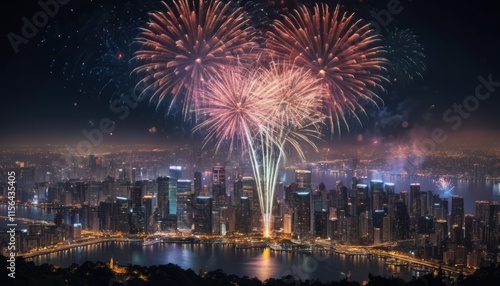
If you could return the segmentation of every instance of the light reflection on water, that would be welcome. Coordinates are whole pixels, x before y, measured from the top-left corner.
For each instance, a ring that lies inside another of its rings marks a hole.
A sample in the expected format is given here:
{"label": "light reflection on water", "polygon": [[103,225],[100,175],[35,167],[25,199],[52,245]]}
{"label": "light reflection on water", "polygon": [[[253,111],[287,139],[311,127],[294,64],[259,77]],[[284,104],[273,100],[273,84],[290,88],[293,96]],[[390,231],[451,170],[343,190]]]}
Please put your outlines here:
{"label": "light reflection on water", "polygon": [[271,277],[280,278],[289,274],[303,280],[310,279],[318,279],[325,282],[344,278],[345,273],[352,272],[351,279],[361,282],[368,279],[368,273],[390,277],[396,272],[401,272],[400,277],[406,280],[411,279],[411,271],[406,268],[389,268],[384,264],[384,259],[378,258],[369,259],[363,256],[348,256],[326,252],[300,253],[277,252],[269,249],[238,249],[226,246],[197,244],[157,244],[147,247],[142,246],[143,243],[105,242],[96,245],[92,245],[39,256],[32,259],[36,264],[50,263],[66,267],[74,263],[81,264],[87,260],[108,262],[112,258],[121,265],[135,264],[146,266],[173,263],[178,265],[184,269],[191,269],[197,273],[201,269],[208,271],[222,269],[225,273],[243,276],[256,277],[262,281]]}

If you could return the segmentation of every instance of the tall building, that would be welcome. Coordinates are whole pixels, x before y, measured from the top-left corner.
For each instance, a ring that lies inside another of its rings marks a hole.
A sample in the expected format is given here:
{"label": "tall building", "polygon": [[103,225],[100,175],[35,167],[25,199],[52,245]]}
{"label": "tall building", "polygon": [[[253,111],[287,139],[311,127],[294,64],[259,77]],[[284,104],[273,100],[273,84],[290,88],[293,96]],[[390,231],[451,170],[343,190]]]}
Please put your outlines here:
{"label": "tall building", "polygon": [[[451,231],[455,231],[458,232],[457,237],[457,243],[462,243],[463,231],[462,229],[464,225],[464,201],[463,197],[457,196],[453,196],[452,198],[451,209],[450,220],[450,224],[452,227]],[[453,227],[455,225],[457,226],[457,230],[454,230]]]}
{"label": "tall building", "polygon": [[410,193],[409,212],[410,216],[414,217],[416,216],[420,216],[421,212],[421,207],[420,192],[421,194],[420,188],[420,184],[418,183],[412,183],[410,186]]}
{"label": "tall building", "polygon": [[240,177],[238,179],[234,181],[233,188],[232,202],[230,203],[235,206],[239,204],[240,199],[243,195],[243,183]]}
{"label": "tall building", "polygon": [[410,221],[408,213],[406,206],[402,201],[397,201],[399,202],[396,202],[394,210],[395,214],[394,223],[394,228],[393,239],[396,240],[404,240],[409,238],[409,235]]}
{"label": "tall building", "polygon": [[169,213],[169,178],[167,177],[158,177],[156,180],[158,188],[157,195],[157,211],[158,215],[157,220],[162,220],[162,219],[167,217]]}
{"label": "tall building", "polygon": [[135,208],[140,208],[142,205],[142,199],[143,195],[142,190],[142,182],[140,181],[136,181],[138,182],[135,182],[133,187],[132,188],[131,193],[132,207]]}
{"label": "tall building", "polygon": [[490,201],[477,201],[475,202],[476,212],[476,218],[477,220],[486,224],[490,223],[489,222]]}
{"label": "tall building", "polygon": [[313,232],[315,237],[327,238],[327,232],[328,212],[325,210],[327,209],[323,209],[319,211],[314,211],[314,216],[313,214],[314,222],[314,228]]}
{"label": "tall building", "polygon": [[[370,211],[377,210],[381,208],[382,200],[383,202],[384,190],[384,182],[381,180],[371,180],[370,183],[370,196],[369,194],[370,202]],[[378,193],[379,198],[377,202],[374,201],[375,197],[374,199],[375,192],[379,192]],[[377,203],[377,205],[374,204]]]}
{"label": "tall building", "polygon": [[389,196],[395,194],[395,184],[391,182],[386,182],[384,186],[384,191],[388,197]]}
{"label": "tall building", "polygon": [[448,219],[449,209],[449,202],[448,198],[442,198],[441,201],[441,206],[443,219],[447,220]]}
{"label": "tall building", "polygon": [[295,181],[299,188],[305,189],[309,191],[312,190],[312,174],[310,170],[296,170],[295,173]]}
{"label": "tall building", "polygon": [[347,208],[348,200],[348,191],[347,187],[343,185],[341,181],[337,181],[336,186],[334,193],[333,198],[330,199],[331,205],[331,206],[343,209],[345,210]]}
{"label": "tall building", "polygon": [[116,210],[116,217],[117,221],[116,228],[115,230],[124,233],[130,233],[130,229],[131,211],[132,210],[131,205],[131,200],[128,199],[124,197],[117,197],[116,200],[117,207]]}
{"label": "tall building", "polygon": [[378,190],[374,190],[372,193],[372,199],[373,197],[372,204],[373,211],[382,209],[383,194]]}
{"label": "tall building", "polygon": [[356,187],[356,198],[355,196],[356,203],[355,205],[356,209],[355,214],[358,216],[362,213],[369,211],[370,203],[369,196],[368,185],[364,184],[357,184]]}
{"label": "tall building", "polygon": [[308,237],[310,235],[311,223],[311,214],[310,216],[311,211],[310,192],[295,192],[294,197],[293,218],[294,222],[293,227],[293,231],[296,236],[301,239]]}
{"label": "tall building", "polygon": [[259,198],[255,180],[253,177],[242,177],[242,195],[240,196],[248,197],[250,201],[252,218],[251,223],[252,230],[259,230],[261,227],[260,220],[262,217]]}
{"label": "tall building", "polygon": [[195,200],[194,209],[195,207],[194,214],[194,233],[201,234],[212,234],[212,198],[204,196],[198,196]]}
{"label": "tall building", "polygon": [[194,174],[193,182],[194,186],[194,190],[195,194],[196,197],[201,195],[202,189],[202,173],[198,171],[195,171]]}
{"label": "tall building", "polygon": [[423,216],[427,216],[429,215],[428,208],[428,192],[422,191],[420,193],[420,214],[415,214],[418,215]]}
{"label": "tall building", "polygon": [[177,179],[177,189],[176,193],[177,197],[177,201],[176,205],[177,211],[177,227],[181,229],[192,229],[192,216],[193,212],[192,209],[192,205],[194,197],[194,191],[192,181],[183,179]]}
{"label": "tall building", "polygon": [[144,208],[145,229],[145,232],[148,233],[154,230],[154,227],[152,226],[153,210],[153,206],[152,202],[153,196],[151,195],[145,195],[142,200],[142,204]]}
{"label": "tall building", "polygon": [[227,206],[226,180],[226,174],[224,166],[217,165],[213,167],[212,176],[212,192],[214,207],[215,210],[221,207]]}
{"label": "tall building", "polygon": [[145,208],[143,207],[134,207],[136,208],[132,208],[132,212],[128,215],[130,215],[130,234],[138,234],[146,232],[146,225]]}
{"label": "tall building", "polygon": [[169,214],[171,214],[176,215],[177,213],[177,194],[176,196],[177,188],[177,180],[181,178],[182,176],[182,167],[180,166],[170,166],[169,169],[169,192],[168,196],[169,206]]}
{"label": "tall building", "polygon": [[240,197],[238,204],[236,206],[236,211],[235,230],[240,233],[244,233],[246,234],[251,232],[252,231],[251,224],[252,215],[251,208],[251,203],[248,197]]}

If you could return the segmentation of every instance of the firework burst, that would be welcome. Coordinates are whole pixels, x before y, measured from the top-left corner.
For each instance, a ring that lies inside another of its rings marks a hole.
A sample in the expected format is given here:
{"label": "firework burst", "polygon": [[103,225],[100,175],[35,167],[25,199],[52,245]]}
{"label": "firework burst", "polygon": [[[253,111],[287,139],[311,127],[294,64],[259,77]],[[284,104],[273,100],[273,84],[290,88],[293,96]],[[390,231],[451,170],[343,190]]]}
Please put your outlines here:
{"label": "firework burst", "polygon": [[253,31],[243,10],[234,6],[231,2],[225,4],[218,0],[207,1],[177,0],[170,5],[164,3],[165,11],[152,12],[147,27],[141,29],[140,34],[136,40],[142,47],[135,55],[134,59],[141,63],[134,71],[144,76],[140,83],[145,83],[149,89],[154,90],[153,97],[158,97],[160,103],[170,94],[174,95],[169,107],[178,101],[182,101],[185,119],[194,110],[201,106],[203,100],[199,93],[205,81],[238,63],[254,60],[251,50],[255,47],[252,37]]}
{"label": "firework burst", "polygon": [[402,85],[408,84],[416,78],[422,78],[422,74],[426,68],[424,62],[423,46],[417,42],[415,34],[409,29],[402,30],[395,27],[385,38],[385,44],[388,52],[387,56],[391,64],[389,70],[393,81]]}
{"label": "firework burst", "polygon": [[261,95],[269,95],[271,100],[270,105],[272,109],[272,118],[264,123],[267,127],[267,133],[260,133],[259,144],[261,154],[260,158],[254,157],[253,160],[259,164],[260,168],[254,167],[254,172],[261,173],[260,180],[262,184],[259,196],[264,225],[264,234],[267,238],[270,234],[271,222],[271,215],[278,176],[278,170],[282,160],[286,160],[286,152],[285,147],[289,145],[304,159],[304,154],[302,148],[303,142],[317,150],[312,138],[321,136],[319,127],[323,120],[323,116],[321,112],[322,98],[322,90],[317,78],[313,77],[310,72],[289,64],[272,62],[269,69],[264,72],[260,80],[263,84],[263,89],[259,91]]}
{"label": "firework burst", "polygon": [[384,51],[381,38],[370,28],[369,24],[365,24],[360,20],[356,21],[353,15],[341,14],[338,5],[332,12],[327,4],[316,4],[312,11],[303,5],[281,21],[276,21],[268,35],[267,48],[277,55],[291,61],[296,65],[309,69],[316,76],[321,79],[322,86],[326,89],[324,100],[333,132],[336,125],[339,131],[342,124],[349,128],[346,118],[348,114],[352,115],[359,120],[357,113],[364,113],[363,102],[370,102],[376,105],[381,100],[374,90],[378,89],[383,90],[382,83],[388,80],[382,75],[386,70],[387,60],[383,57]]}
{"label": "firework burst", "polygon": [[224,143],[229,143],[231,151],[237,142],[241,142],[244,151],[248,153],[257,184],[257,188],[264,225],[264,235],[269,237],[271,224],[271,213],[279,166],[286,156],[285,147],[290,144],[302,158],[303,154],[301,143],[306,142],[315,148],[311,136],[319,137],[319,125],[323,119],[321,112],[321,87],[317,83],[318,79],[311,76],[310,72],[291,65],[272,63],[269,69],[256,68],[249,70],[244,69],[240,71],[228,70],[208,81],[205,87],[204,96],[207,101],[206,106],[200,109],[200,113],[207,119],[196,126],[195,131],[203,128],[208,130],[206,141],[215,138],[217,149]]}
{"label": "firework burst", "polygon": [[208,133],[205,139],[205,144],[211,139],[216,138],[216,151],[224,143],[229,143],[229,150],[233,150],[237,143],[241,142],[243,149],[249,149],[248,143],[252,143],[256,133],[263,132],[261,123],[265,121],[271,111],[269,101],[262,98],[257,92],[260,88],[261,83],[258,79],[258,72],[245,69],[239,70],[225,70],[220,74],[215,76],[207,82],[203,92],[203,96],[207,104],[198,110],[207,119],[195,127],[194,131],[202,129],[206,129]]}
{"label": "firework burst", "polygon": [[445,196],[451,196],[452,192],[454,188],[452,181],[449,178],[445,177],[440,177],[439,179],[435,180],[435,183],[439,190],[442,191]]}

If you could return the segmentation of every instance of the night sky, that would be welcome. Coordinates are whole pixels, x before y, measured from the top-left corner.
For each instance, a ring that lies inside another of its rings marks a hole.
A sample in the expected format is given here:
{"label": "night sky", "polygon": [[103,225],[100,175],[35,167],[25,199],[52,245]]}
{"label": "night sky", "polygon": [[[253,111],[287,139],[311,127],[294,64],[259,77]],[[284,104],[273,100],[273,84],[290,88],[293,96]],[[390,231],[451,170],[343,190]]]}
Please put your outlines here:
{"label": "night sky", "polygon": [[[15,52],[7,36],[11,32],[21,35],[22,17],[30,19],[41,9],[36,1],[11,1],[2,10],[2,103],[0,109],[0,143],[17,142],[55,142],[69,143],[82,139],[81,130],[95,128],[102,118],[110,118],[117,125],[112,137],[105,142],[161,142],[174,139],[198,140],[197,136],[192,136],[189,125],[181,122],[179,112],[166,116],[166,104],[149,103],[145,100],[124,119],[110,110],[110,103],[132,90],[136,79],[128,74],[131,67],[128,62],[135,47],[132,43],[138,28],[144,25],[149,11],[159,6],[158,1],[135,1],[73,0],[61,7],[57,13],[25,43],[18,45],[19,51]],[[389,141],[407,137],[414,131],[430,132],[433,128],[440,127],[456,140],[470,139],[470,132],[489,134],[489,138],[497,138],[500,130],[500,63],[499,17],[493,1],[418,1],[400,0],[402,11],[394,17],[387,27],[410,28],[424,48],[426,69],[422,78],[403,88],[386,87],[388,92],[379,94],[386,104],[378,109],[367,106],[367,116],[360,116],[363,126],[353,122],[350,133],[345,131],[339,138],[336,134],[332,140],[338,143],[347,142],[361,134],[366,138]],[[451,129],[452,123],[443,122],[443,114],[456,103],[461,103],[469,96],[474,96],[479,75],[487,79],[490,74],[493,81],[499,82],[498,86],[488,99],[480,101],[479,106],[455,131]],[[357,14],[371,22],[370,11],[384,10],[389,1],[342,1],[348,11],[357,10]],[[157,132],[151,132],[154,126]]]}

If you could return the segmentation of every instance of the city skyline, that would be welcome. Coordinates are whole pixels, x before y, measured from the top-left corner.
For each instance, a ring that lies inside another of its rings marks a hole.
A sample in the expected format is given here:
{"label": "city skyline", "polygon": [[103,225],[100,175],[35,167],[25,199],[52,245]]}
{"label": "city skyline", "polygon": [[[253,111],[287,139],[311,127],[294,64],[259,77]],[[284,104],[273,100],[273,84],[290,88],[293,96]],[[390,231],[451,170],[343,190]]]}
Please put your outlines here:
{"label": "city skyline", "polygon": [[[0,109],[0,207],[6,213],[1,215],[0,252],[9,258],[11,277],[15,274],[16,254],[38,262],[72,260],[72,250],[102,258],[121,283],[129,278],[120,277],[126,270],[114,262],[112,253],[129,253],[131,265],[148,265],[154,261],[179,263],[183,268],[199,269],[198,277],[206,277],[208,268],[218,267],[262,279],[282,275],[312,279],[330,277],[329,271],[314,273],[332,263],[361,269],[359,262],[375,266],[377,274],[418,278],[421,272],[444,284],[443,269],[451,280],[472,274],[478,268],[500,262],[500,112],[500,41],[497,36],[500,22],[493,2],[458,3],[454,1],[368,0],[126,0],[42,0],[10,3],[2,18],[2,103]],[[343,280],[350,281],[351,269],[336,268]],[[190,254],[211,257],[197,261]],[[175,244],[182,244],[182,254],[177,254]],[[223,264],[223,257],[237,260]],[[240,270],[232,267],[244,263]]]}

